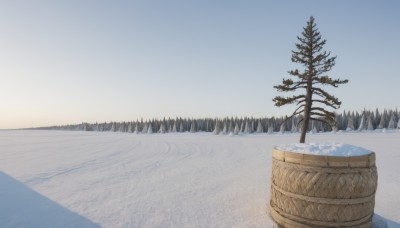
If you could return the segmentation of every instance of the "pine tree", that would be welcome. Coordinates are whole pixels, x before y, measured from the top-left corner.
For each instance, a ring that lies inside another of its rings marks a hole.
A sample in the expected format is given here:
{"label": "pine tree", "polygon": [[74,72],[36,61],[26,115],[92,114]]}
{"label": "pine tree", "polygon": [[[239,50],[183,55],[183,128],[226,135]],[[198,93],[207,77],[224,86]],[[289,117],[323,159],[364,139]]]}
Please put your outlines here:
{"label": "pine tree", "polygon": [[191,133],[195,133],[197,130],[196,129],[195,120],[193,119],[191,124],[190,131]]}
{"label": "pine tree", "polygon": [[159,129],[159,133],[163,133],[162,134],[166,133],[166,129],[164,123],[162,122]]}
{"label": "pine tree", "polygon": [[[336,129],[341,129],[342,122],[340,116],[340,115],[335,113],[335,123],[334,127],[338,128]],[[312,122],[314,122],[313,120]]]}
{"label": "pine tree", "polygon": [[88,123],[83,123],[83,131],[92,131],[92,130]]}
{"label": "pine tree", "polygon": [[120,123],[119,130],[117,131],[121,132],[125,132],[125,123],[123,122],[124,123]]}
{"label": "pine tree", "polygon": [[285,133],[285,122],[283,122],[280,126],[280,133],[283,134]]}
{"label": "pine tree", "polygon": [[238,122],[236,122],[234,130],[234,134],[237,135],[239,134],[239,130],[240,131]]}
{"label": "pine tree", "polygon": [[184,129],[182,121],[180,123],[179,132],[184,132]]}
{"label": "pine tree", "polygon": [[379,124],[377,128],[378,129],[383,129],[386,125],[386,114],[388,113],[384,112],[381,116]]}
{"label": "pine tree", "polygon": [[297,132],[297,126],[295,117],[293,117],[292,120],[291,132],[293,133]]}
{"label": "pine tree", "polygon": [[229,134],[233,133],[233,120],[232,118],[230,122],[229,120],[229,126],[228,130]]}
{"label": "pine tree", "polygon": [[172,129],[172,132],[175,132],[173,133],[177,132],[176,123],[175,121]]}
{"label": "pine tree", "polygon": [[139,126],[138,125],[140,124],[136,123],[135,126],[134,133],[137,134],[139,133]]}
{"label": "pine tree", "polygon": [[152,125],[153,124],[149,123],[147,133],[149,134],[153,134]]}
{"label": "pine tree", "polygon": [[225,135],[228,133],[228,128],[227,121],[224,121],[224,126],[223,127],[222,134]]}
{"label": "pine tree", "polygon": [[263,133],[263,128],[261,122],[261,120],[259,120],[257,125],[257,129],[256,132],[259,133]]}
{"label": "pine tree", "polygon": [[245,122],[243,121],[241,121],[241,125],[240,132],[244,133],[243,132],[245,131]]}
{"label": "pine tree", "polygon": [[346,131],[352,131],[356,128],[354,128],[353,116],[350,116],[350,113],[348,116],[348,122],[347,126]]}
{"label": "pine tree", "polygon": [[[374,119],[375,121],[375,117],[374,112],[370,112],[369,119],[370,117],[371,121],[372,131],[374,129],[376,125],[373,123],[375,123]],[[370,130],[369,128],[368,130]]]}
{"label": "pine tree", "polygon": [[167,130],[168,133],[171,133],[173,129],[170,123],[169,126]]}
{"label": "pine tree", "polygon": [[397,129],[400,129],[400,119],[398,120]]}
{"label": "pine tree", "polygon": [[387,128],[390,129],[394,129],[395,127],[395,117],[393,113],[392,113],[391,117],[389,121],[388,126]]}
{"label": "pine tree", "polygon": [[370,130],[374,130],[373,124],[372,121],[373,117],[373,113],[371,113],[368,117],[367,124],[368,122],[367,129]]}
{"label": "pine tree", "polygon": [[342,116],[341,114],[342,119],[341,117],[342,121],[342,127],[341,129],[345,130],[347,128],[348,122],[348,115],[347,115],[345,110],[344,109]]}
{"label": "pine tree", "polygon": [[213,133],[213,134],[218,135],[220,134],[221,130],[220,131],[219,121],[218,120],[214,120],[216,121],[215,126]]}
{"label": "pine tree", "polygon": [[273,126],[271,123],[268,128],[268,134],[273,134],[274,131]]}
{"label": "pine tree", "polygon": [[128,133],[132,133],[133,132],[133,128],[132,123],[131,121],[128,126]]}
{"label": "pine tree", "polygon": [[249,134],[250,132],[250,128],[249,123],[250,122],[246,121],[244,131],[245,134]]}
{"label": "pine tree", "polygon": [[311,130],[312,133],[318,133],[318,131],[315,121],[312,121],[312,125]]}
{"label": "pine tree", "polygon": [[115,122],[114,124],[113,122],[110,130],[111,132],[115,132],[116,130]]}
{"label": "pine tree", "polygon": [[304,89],[306,93],[289,97],[276,96],[273,100],[278,107],[285,105],[294,103],[298,106],[289,118],[303,113],[303,118],[298,122],[302,124],[301,130],[300,143],[304,143],[307,129],[310,120],[322,121],[333,126],[335,121],[335,114],[321,107],[323,105],[336,109],[340,108],[341,103],[337,98],[331,95],[318,86],[331,85],[329,86],[338,87],[338,85],[347,83],[349,80],[331,79],[326,73],[330,71],[335,64],[336,57],[330,57],[330,53],[322,50],[327,40],[323,40],[317,28],[312,16],[305,27],[301,37],[296,38],[301,42],[296,44],[297,51],[292,51],[292,62],[301,64],[306,68],[302,73],[297,69],[289,71],[290,75],[298,77],[298,82],[291,79],[283,79],[282,84],[273,87],[280,92],[294,92],[300,89]]}
{"label": "pine tree", "polygon": [[358,131],[362,131],[366,129],[365,119],[364,115],[365,117],[364,113],[361,117],[360,123],[359,124]]}
{"label": "pine tree", "polygon": [[144,134],[148,132],[148,128],[147,123],[144,123],[144,126],[142,130],[142,134],[143,132]]}

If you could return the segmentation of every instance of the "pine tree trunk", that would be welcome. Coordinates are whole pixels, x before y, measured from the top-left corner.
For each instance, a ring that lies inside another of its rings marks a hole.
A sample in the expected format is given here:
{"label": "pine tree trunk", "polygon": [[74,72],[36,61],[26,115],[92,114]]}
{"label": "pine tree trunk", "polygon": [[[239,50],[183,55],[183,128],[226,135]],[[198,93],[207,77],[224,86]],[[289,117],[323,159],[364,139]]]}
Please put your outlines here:
{"label": "pine tree trunk", "polygon": [[[309,125],[310,113],[312,105],[312,77],[313,76],[309,75],[307,81],[306,97],[305,100],[304,115],[303,126],[301,132],[300,143],[305,143],[305,139],[308,126]],[[311,73],[313,69],[311,63],[309,67],[309,73]],[[313,56],[308,57],[311,59],[312,57]]]}
{"label": "pine tree trunk", "polygon": [[309,122],[309,108],[310,106],[306,103],[310,103],[306,101],[305,107],[304,110],[304,114],[303,125],[301,131],[300,143],[305,143],[305,139],[308,126]]}

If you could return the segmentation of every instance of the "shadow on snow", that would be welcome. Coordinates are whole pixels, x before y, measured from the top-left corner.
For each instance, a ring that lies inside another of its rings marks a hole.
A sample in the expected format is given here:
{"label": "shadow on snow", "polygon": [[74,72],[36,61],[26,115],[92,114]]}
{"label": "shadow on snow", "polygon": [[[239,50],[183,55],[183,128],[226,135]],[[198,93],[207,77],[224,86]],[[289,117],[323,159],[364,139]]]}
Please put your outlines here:
{"label": "shadow on snow", "polygon": [[65,208],[42,195],[34,191],[25,185],[4,173],[0,171],[0,227],[69,227],[85,227],[96,228],[101,226],[80,215]]}
{"label": "shadow on snow", "polygon": [[374,214],[372,228],[400,228],[400,223],[398,223],[396,222],[383,217],[377,214]]}

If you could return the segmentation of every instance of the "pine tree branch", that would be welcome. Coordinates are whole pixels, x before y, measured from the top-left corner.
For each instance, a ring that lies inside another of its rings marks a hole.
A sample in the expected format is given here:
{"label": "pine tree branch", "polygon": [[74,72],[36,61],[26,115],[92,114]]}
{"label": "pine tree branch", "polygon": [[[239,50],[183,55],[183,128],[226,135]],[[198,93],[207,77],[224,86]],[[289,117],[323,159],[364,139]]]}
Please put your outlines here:
{"label": "pine tree branch", "polygon": [[329,102],[325,100],[314,99],[312,100],[313,104],[315,102],[324,104],[335,109],[337,109],[340,107],[336,106],[334,105],[336,104],[329,103]]}
{"label": "pine tree branch", "polygon": [[338,87],[338,85],[343,84],[344,84],[348,83],[348,80],[334,79],[330,78],[329,76],[325,75],[326,76],[321,76],[314,79],[318,83],[325,85],[330,85],[334,87]]}
{"label": "pine tree branch", "polygon": [[286,92],[293,91],[299,88],[303,88],[305,86],[300,86],[304,83],[300,83],[298,82],[294,83],[293,80],[289,79],[283,79],[282,84],[283,85],[278,85],[273,87],[278,90],[280,92]]}
{"label": "pine tree branch", "polygon": [[337,98],[329,94],[320,88],[317,88],[313,87],[312,89],[314,94],[315,94],[323,98],[328,102],[331,102],[336,105],[340,107],[341,103]]}
{"label": "pine tree branch", "polygon": [[301,123],[304,121],[304,118],[302,117],[297,124],[296,126],[297,128],[300,124]]}
{"label": "pine tree branch", "polygon": [[298,103],[295,105],[298,105],[305,102],[307,100],[303,99],[296,102]]}
{"label": "pine tree branch", "polygon": [[300,110],[299,109],[305,106],[303,105],[300,106],[293,112],[291,116],[287,117],[283,120],[283,123],[287,122],[287,121],[297,115],[302,114],[300,113],[304,112],[304,109]]}
{"label": "pine tree branch", "polygon": [[311,117],[310,120],[312,120],[324,123],[329,125],[332,126],[331,123],[330,123],[324,119],[314,118]]}
{"label": "pine tree branch", "polygon": [[315,116],[324,117],[325,115],[325,113],[311,112],[310,111],[310,116]]}
{"label": "pine tree branch", "polygon": [[306,83],[307,77],[308,75],[305,73],[301,74],[298,69],[296,69],[294,70],[288,71],[289,74],[295,76],[296,76],[303,80],[304,81],[297,82],[300,84],[306,84],[307,82]]}
{"label": "pine tree branch", "polygon": [[320,107],[312,107],[311,106],[310,111],[319,111],[323,113],[325,113],[330,112]]}
{"label": "pine tree branch", "polygon": [[301,98],[305,98],[305,95],[298,95],[296,96],[288,97],[284,97],[278,96],[276,97],[271,101],[275,102],[275,106],[279,106],[278,107],[288,104],[291,104],[296,101],[296,100]]}

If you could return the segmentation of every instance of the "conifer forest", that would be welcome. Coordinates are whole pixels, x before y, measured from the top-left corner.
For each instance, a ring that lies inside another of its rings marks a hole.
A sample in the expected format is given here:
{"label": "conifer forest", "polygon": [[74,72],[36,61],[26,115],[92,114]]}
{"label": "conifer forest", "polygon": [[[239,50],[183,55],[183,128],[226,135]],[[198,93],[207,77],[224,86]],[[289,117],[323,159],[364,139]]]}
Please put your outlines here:
{"label": "conifer forest", "polygon": [[[261,118],[245,117],[206,118],[180,118],[182,117],[144,120],[142,119],[134,121],[94,123],[82,123],[78,124],[54,126],[35,128],[33,129],[59,130],[113,132],[123,132],[141,134],[187,132],[193,133],[200,132],[209,132],[215,134],[229,134],[233,135],[259,133],[295,133],[301,130],[298,121],[302,117],[298,115],[285,122],[286,117],[265,117]],[[314,133],[334,131],[364,131],[400,129],[400,113],[397,109],[380,111],[377,108],[375,111],[365,110],[361,112],[355,111],[345,111],[335,114],[335,120],[336,124],[333,128],[327,124],[319,121],[310,121],[307,131]]]}

